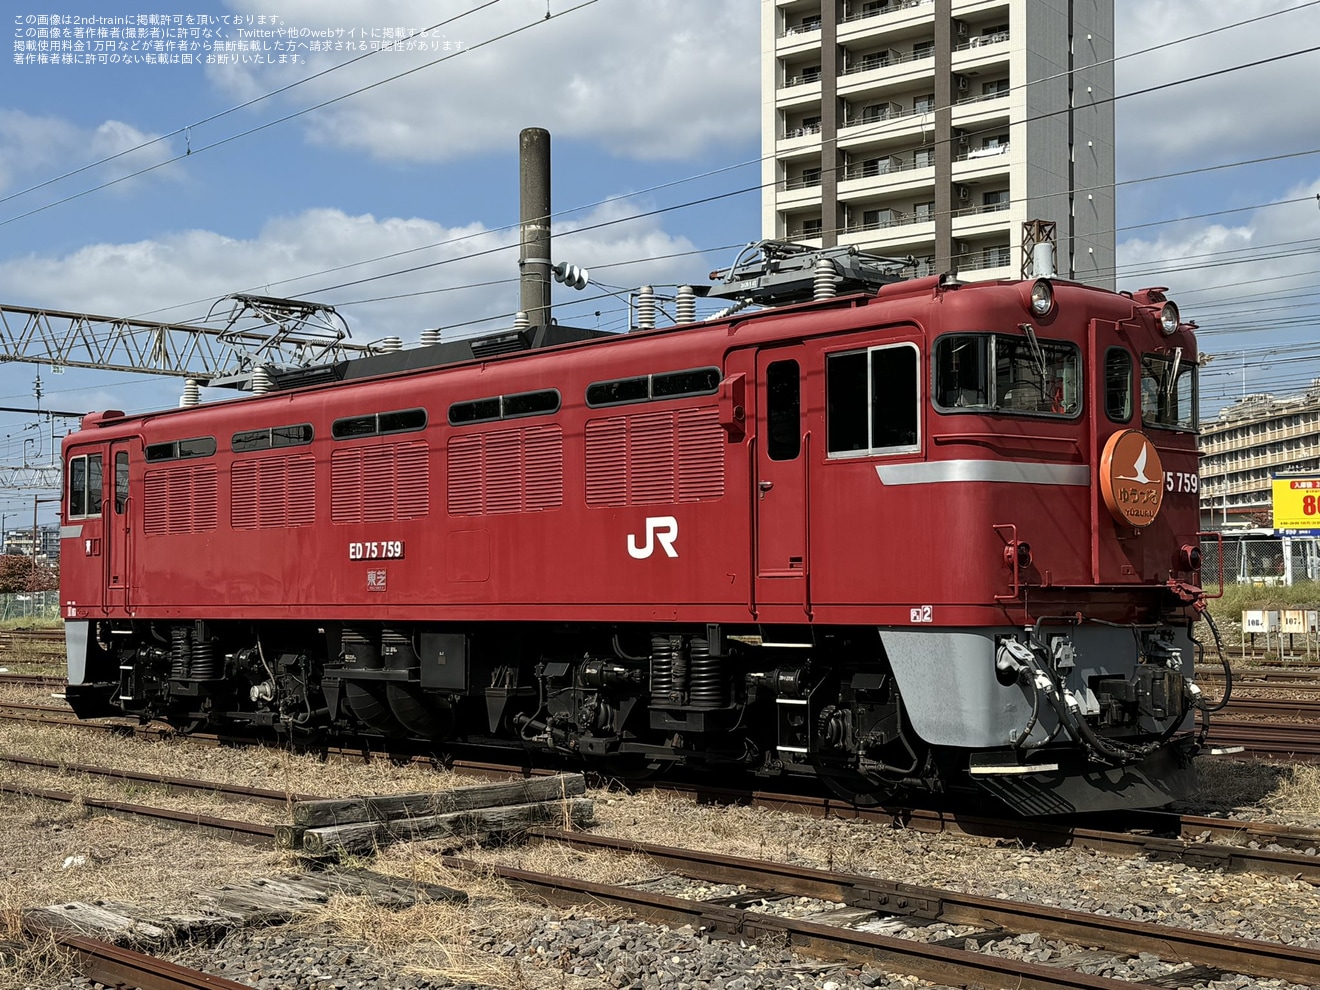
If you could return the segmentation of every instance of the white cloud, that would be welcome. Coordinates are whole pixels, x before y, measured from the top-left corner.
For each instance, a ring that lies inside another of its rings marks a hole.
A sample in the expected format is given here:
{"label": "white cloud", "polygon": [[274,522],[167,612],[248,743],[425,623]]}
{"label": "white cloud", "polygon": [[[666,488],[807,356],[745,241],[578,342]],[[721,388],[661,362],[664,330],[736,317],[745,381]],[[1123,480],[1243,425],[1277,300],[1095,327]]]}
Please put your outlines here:
{"label": "white cloud", "polygon": [[[115,160],[83,174],[79,188],[117,178],[173,156],[171,141],[160,141],[139,150],[133,150],[159,137],[117,120],[107,120],[94,128],[82,128],[61,117],[32,115],[19,110],[0,108],[0,191],[6,191],[23,181],[49,178],[52,173],[74,169],[116,155]],[[167,168],[160,170],[168,174],[173,170]]]}
{"label": "white cloud", "polygon": [[[1117,61],[1115,69],[1117,93],[1132,92],[1211,73],[1211,78],[1179,84],[1145,95],[1119,100],[1116,108],[1120,177],[1150,175],[1192,166],[1259,157],[1273,153],[1315,147],[1320,128],[1320,105],[1306,81],[1320,73],[1320,52],[1285,58],[1267,65],[1237,70],[1239,66],[1310,47],[1320,31],[1320,7],[1313,6]],[[1294,0],[1241,0],[1230,5],[1214,0],[1118,0],[1114,8],[1118,56],[1298,5]]]}
{"label": "white cloud", "polygon": [[[516,231],[489,232],[479,223],[448,226],[429,219],[349,215],[336,209],[314,209],[270,220],[254,238],[240,240],[208,230],[184,230],[133,243],[96,243],[66,255],[28,256],[0,262],[0,297],[13,304],[42,304],[57,298],[61,309],[107,316],[135,316],[158,321],[202,322],[215,301],[234,291],[303,297],[337,306],[350,324],[354,341],[365,343],[393,334],[413,344],[424,327],[447,328],[446,336],[462,336],[506,328],[518,306]],[[556,252],[586,266],[619,261],[637,261],[624,269],[610,269],[609,282],[632,279],[661,283],[689,279],[704,266],[697,258],[641,263],[648,259],[692,250],[689,241],[666,233],[654,218],[627,221],[640,207],[622,199],[574,223],[583,232],[563,235]],[[599,291],[592,287],[581,294],[559,289],[555,304],[577,302]],[[623,303],[608,295],[593,306],[617,312]],[[222,316],[231,310],[227,303],[215,307]],[[380,260],[332,272],[366,259]],[[159,406],[159,398],[137,400]]]}
{"label": "white cloud", "polygon": [[[758,128],[758,4],[752,0],[668,0],[664,4],[608,0],[547,21],[544,0],[509,0],[444,28],[445,40],[463,49],[448,61],[378,87],[303,118],[309,142],[362,150],[384,161],[431,162],[508,147],[520,128],[540,125],[559,137],[594,139],[617,155],[651,159],[685,158],[709,147],[753,140]],[[425,28],[437,22],[437,5],[419,0],[329,0],[292,0],[279,6],[286,26],[338,29]],[[301,108],[446,55],[443,51],[384,52],[299,87],[282,99]],[[251,74],[243,66],[212,67],[210,78],[237,100],[289,83],[285,67]],[[307,70],[318,70],[352,56],[337,52],[313,55]],[[270,7],[254,0],[229,0],[232,8],[258,16]],[[479,48],[480,43],[530,23],[530,29]],[[553,0],[551,11],[567,10],[569,0]]]}

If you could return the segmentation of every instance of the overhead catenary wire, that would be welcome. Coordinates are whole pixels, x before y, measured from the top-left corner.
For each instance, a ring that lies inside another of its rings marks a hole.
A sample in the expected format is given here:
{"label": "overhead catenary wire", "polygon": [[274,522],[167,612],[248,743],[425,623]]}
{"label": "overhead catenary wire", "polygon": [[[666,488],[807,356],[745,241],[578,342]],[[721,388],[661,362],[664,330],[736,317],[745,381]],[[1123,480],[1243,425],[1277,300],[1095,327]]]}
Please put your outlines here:
{"label": "overhead catenary wire", "polygon": [[[371,50],[220,111],[176,127],[165,133],[94,161],[0,197],[0,203],[4,203],[143,150],[154,145],[263,102],[330,74],[391,50],[399,43],[409,39],[399,39],[385,47]],[[423,33],[449,26],[467,16],[497,4],[503,0],[486,0],[474,7],[422,29]],[[190,148],[185,158],[192,153]]]}
{"label": "overhead catenary wire", "polygon": [[[1197,169],[1184,171],[1177,173],[1168,173],[1167,177],[1178,175],[1186,175],[1194,172],[1207,171],[1217,168],[1235,167],[1236,163],[1228,163],[1215,166],[1209,166]],[[1271,156],[1269,158],[1261,159],[1254,159],[1253,162],[1276,160],[1283,158],[1292,157],[1295,155],[1310,154],[1317,153],[1313,151],[1307,152],[1297,152],[1283,155]],[[1143,177],[1145,178],[1125,180],[1122,184],[1127,184],[1128,182],[1145,181],[1153,181],[1153,179],[1159,177]],[[1175,223],[1182,219],[1191,219],[1189,218],[1175,218],[1165,222],[1171,223]],[[634,219],[630,217],[631,218],[622,218],[615,222],[625,222],[629,219]],[[419,248],[417,249],[409,249],[412,250],[425,250],[425,248]],[[359,284],[363,281],[371,281],[371,279],[364,280],[359,280]],[[355,263],[356,264],[365,264],[371,262],[367,262]],[[732,167],[744,167],[741,165],[737,166],[729,166]],[[1301,6],[1310,6],[1310,4],[1305,4]],[[452,260],[464,260],[460,258]],[[1124,95],[1135,95],[1133,94],[1121,94]],[[392,297],[381,297],[384,298],[394,298]],[[506,246],[505,250],[510,250]],[[1174,83],[1166,84],[1167,85],[1171,85]],[[1279,14],[1283,12],[1275,12]],[[1197,77],[1201,79],[1205,77]],[[1158,47],[1165,47],[1163,46],[1155,46]],[[481,236],[479,235],[471,235],[474,236]]]}
{"label": "overhead catenary wire", "polygon": [[580,0],[575,5],[548,17],[535,20],[459,50],[339,95],[244,130],[238,133],[189,150],[186,154],[178,155],[132,172],[0,221],[0,227],[79,199],[90,194],[169,165],[281,124],[434,66],[506,39],[548,22],[553,18],[559,18],[595,4],[601,0]]}
{"label": "overhead catenary wire", "polygon": [[[1289,13],[1312,6],[1320,2],[1320,0],[1311,0],[1311,2],[1298,5],[1284,10],[1272,12],[1255,17],[1242,20],[1229,25],[1224,25],[1178,39],[1176,39],[1138,51],[1119,56],[1111,61],[1120,61],[1123,59],[1134,57],[1167,47],[1174,44],[1178,44],[1197,39],[1207,35],[1247,25],[1264,19],[1282,14]],[[286,115],[278,119],[240,133],[239,135],[235,135],[225,139],[221,142],[217,142],[197,150],[205,150],[212,147],[218,146],[218,144],[223,143],[254,132],[263,128],[292,119],[295,117],[338,101],[348,97],[386,83],[419,70],[440,61],[444,61],[444,59],[437,60],[433,60],[425,65],[416,67],[405,72],[397,74],[388,78],[358,89],[346,94],[344,94],[331,100],[325,101],[312,107],[306,108],[293,114]],[[1286,57],[1290,57],[1294,54],[1302,54],[1300,53],[1286,53],[1286,54],[1246,65],[1240,66],[1236,66],[1226,70],[1220,70],[1215,73],[1209,73],[1187,80],[1176,80],[1157,87],[1151,87],[1144,90],[1137,91],[1133,93],[1123,94],[1110,98],[1117,99],[1132,95],[1138,95],[1142,93],[1150,92],[1167,86],[1180,84],[1187,81],[1193,81],[1197,79],[1205,78],[1211,75],[1220,74],[1227,71],[1234,71],[1239,68],[1245,68]],[[490,39],[486,42],[482,42],[483,45],[507,36],[513,32],[509,32],[494,39]],[[562,16],[562,14],[571,12],[587,4],[579,4],[578,7],[570,8],[571,9],[554,16]],[[746,163],[739,163],[735,165],[726,168],[737,168],[744,167],[751,162]],[[379,259],[369,259],[355,264],[367,264]],[[1197,170],[1190,170],[1180,173],[1170,173],[1170,175],[1178,174],[1185,175]],[[466,14],[483,8],[479,7],[472,10],[464,12],[464,14],[457,16],[465,16]],[[296,83],[282,89],[274,92],[276,93],[284,91],[297,84]],[[703,174],[715,174],[725,169],[719,169]],[[1125,182],[1134,181],[1148,181],[1148,179],[1138,179],[1134,180],[1124,180]],[[1312,154],[1318,152],[1299,152],[1293,154]],[[295,278],[283,280],[281,284],[285,282],[298,280]],[[272,93],[256,99],[264,98],[276,94]],[[764,160],[765,157],[774,157],[772,156],[762,156],[762,159],[752,160],[756,161]],[[11,221],[0,221],[0,226]],[[1281,157],[1289,157],[1288,156],[1273,156],[1274,160]],[[180,308],[189,304],[177,304]],[[150,312],[160,312],[159,308]],[[1229,165],[1222,165],[1221,167],[1232,167]],[[480,47],[480,45],[476,46],[470,46],[473,48]],[[418,248],[417,250],[423,250],[426,248]],[[1273,160],[1273,159],[1259,159],[1262,160]],[[151,166],[151,168],[160,167],[158,166]],[[595,2],[595,0],[589,0],[589,2]],[[442,25],[449,22],[441,22]],[[349,63],[343,63],[341,65],[351,64]],[[126,176],[122,178],[128,178],[132,176]],[[143,171],[147,171],[151,169],[144,169]],[[677,180],[680,182],[688,180]],[[48,205],[59,205],[57,203]],[[526,25],[524,28],[533,25]],[[205,300],[198,300],[199,303]],[[17,217],[9,219],[19,219]],[[1104,63],[1095,63],[1099,65]],[[133,174],[142,174],[140,172]],[[158,163],[161,164],[169,164],[167,163]],[[1057,111],[1060,112],[1067,112],[1065,111]],[[42,209],[47,208],[42,206]],[[1112,60],[1105,60],[1106,62]],[[257,102],[255,100],[250,102]],[[116,181],[122,181],[118,179]]]}

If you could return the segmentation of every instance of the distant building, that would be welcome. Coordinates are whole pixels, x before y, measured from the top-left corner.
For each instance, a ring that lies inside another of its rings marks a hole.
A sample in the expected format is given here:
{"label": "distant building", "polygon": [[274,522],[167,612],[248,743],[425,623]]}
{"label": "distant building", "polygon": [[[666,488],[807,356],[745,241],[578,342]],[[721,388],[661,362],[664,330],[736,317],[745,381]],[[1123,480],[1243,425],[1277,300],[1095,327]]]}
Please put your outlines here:
{"label": "distant building", "polygon": [[967,278],[1021,277],[1023,222],[1038,219],[1056,224],[1056,270],[1064,276],[1113,289],[1115,257],[1113,67],[1113,0],[854,0],[762,0],[763,236],[826,247],[854,244],[879,254],[917,258],[919,275],[956,270]]}
{"label": "distant building", "polygon": [[1218,529],[1271,525],[1272,475],[1284,473],[1320,472],[1320,378],[1305,394],[1280,399],[1268,394],[1248,395],[1222,410],[1216,418],[1201,422],[1200,500],[1203,523],[1207,528]]}
{"label": "distant building", "polygon": [[[4,555],[33,556],[33,528],[10,528],[0,534]],[[38,559],[43,559],[53,564],[58,563],[60,554],[60,528],[52,525],[38,527],[36,543]]]}

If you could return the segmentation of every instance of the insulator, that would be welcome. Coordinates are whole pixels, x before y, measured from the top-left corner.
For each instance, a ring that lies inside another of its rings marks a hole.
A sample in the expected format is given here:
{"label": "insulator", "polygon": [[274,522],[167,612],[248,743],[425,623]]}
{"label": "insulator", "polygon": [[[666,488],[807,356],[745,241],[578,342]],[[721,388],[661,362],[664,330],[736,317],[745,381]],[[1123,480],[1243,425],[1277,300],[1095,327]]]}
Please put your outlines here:
{"label": "insulator", "polygon": [[397,336],[388,336],[381,339],[377,345],[377,350],[382,353],[398,351],[402,349],[402,339]]}
{"label": "insulator", "polygon": [[826,258],[819,258],[815,264],[813,282],[813,298],[819,300],[833,297],[837,295],[837,285],[838,279],[833,262]]}
{"label": "insulator", "polygon": [[180,406],[185,407],[196,406],[200,404],[200,384],[198,380],[193,378],[185,379],[183,393],[180,400]]}
{"label": "insulator", "polygon": [[689,641],[688,654],[690,668],[689,685],[689,698],[692,706],[706,708],[722,708],[728,705],[728,690],[727,679],[722,658],[711,656],[708,639],[694,637]]}
{"label": "insulator", "polygon": [[171,629],[170,675],[171,679],[178,680],[186,679],[189,675],[189,660],[191,652],[191,631],[186,627],[180,626]]}
{"label": "insulator", "polygon": [[523,330],[530,328],[530,319],[527,313],[521,310],[516,312],[513,323],[513,330]]}
{"label": "insulator", "polygon": [[682,285],[678,287],[676,301],[676,322],[680,324],[695,322],[696,317],[696,298],[692,285]]}
{"label": "insulator", "polygon": [[440,328],[428,328],[421,331],[419,344],[422,346],[432,346],[442,343],[442,333]]}
{"label": "insulator", "polygon": [[637,295],[637,329],[645,330],[654,328],[656,324],[656,304],[654,290],[650,285],[644,285],[639,288]]}
{"label": "insulator", "polygon": [[192,644],[191,657],[192,661],[190,671],[192,679],[205,680],[214,679],[218,673],[214,645],[211,641],[199,641]]}
{"label": "insulator", "polygon": [[734,314],[751,305],[751,299],[744,299],[738,301],[733,304],[718,311],[707,318],[707,321],[717,320]]}
{"label": "insulator", "polygon": [[571,288],[582,290],[590,281],[590,274],[588,269],[579,266],[566,263],[561,263],[553,267],[552,272],[556,280]]}
{"label": "insulator", "polygon": [[252,372],[251,385],[251,391],[255,394],[263,394],[270,391],[272,384],[269,374],[265,368],[261,367],[255,367]]}

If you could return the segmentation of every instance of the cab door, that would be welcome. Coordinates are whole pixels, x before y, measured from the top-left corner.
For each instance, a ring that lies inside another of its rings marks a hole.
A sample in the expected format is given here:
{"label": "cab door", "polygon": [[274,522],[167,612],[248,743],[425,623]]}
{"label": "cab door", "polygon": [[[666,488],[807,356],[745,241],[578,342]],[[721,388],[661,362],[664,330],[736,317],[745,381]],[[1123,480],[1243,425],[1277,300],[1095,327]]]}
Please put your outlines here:
{"label": "cab door", "polygon": [[105,467],[110,455],[108,444],[72,446],[66,450],[65,473],[65,514],[61,555],[61,596],[67,608],[66,618],[85,617],[92,611],[103,612],[107,604],[105,495]]}
{"label": "cab door", "polygon": [[809,610],[809,562],[807,477],[811,435],[804,430],[805,346],[796,344],[759,350],[756,361],[757,423],[755,488],[756,550],[755,597],[756,605],[795,604]]}
{"label": "cab door", "polygon": [[111,443],[109,454],[110,470],[104,480],[108,495],[103,501],[103,513],[105,532],[105,570],[106,604],[108,608],[121,608],[129,605],[131,528],[130,493],[130,442],[121,440]]}

